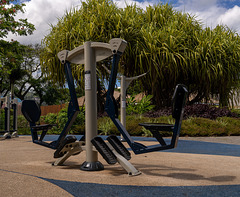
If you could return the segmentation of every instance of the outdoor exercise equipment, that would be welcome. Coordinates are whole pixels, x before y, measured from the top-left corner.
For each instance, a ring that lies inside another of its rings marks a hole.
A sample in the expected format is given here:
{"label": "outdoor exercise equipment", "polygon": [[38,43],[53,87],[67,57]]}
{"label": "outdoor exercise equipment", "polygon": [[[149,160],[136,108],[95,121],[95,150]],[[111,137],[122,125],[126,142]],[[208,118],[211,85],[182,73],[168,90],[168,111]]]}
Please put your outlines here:
{"label": "outdoor exercise equipment", "polygon": [[[148,73],[143,73],[143,74],[133,77],[127,77],[123,75],[120,76],[121,82],[121,102],[120,107],[121,111],[120,109],[121,124],[126,128],[126,93],[127,89],[133,80],[135,80],[146,75]],[[122,136],[121,135],[121,140],[124,140]]]}
{"label": "outdoor exercise equipment", "polygon": [[77,64],[84,64],[85,74],[85,143],[81,140],[70,147],[67,145],[62,148],[58,150],[59,155],[65,155],[53,164],[57,165],[63,162],[70,156],[71,156],[70,152],[74,152],[74,154],[81,153],[84,149],[86,152],[86,161],[82,164],[80,169],[86,171],[92,171],[103,170],[104,168],[101,162],[98,161],[98,151],[109,164],[120,163],[123,168],[127,171],[129,175],[138,175],[140,172],[132,166],[128,160],[123,155],[129,155],[124,148],[125,148],[117,138],[111,137],[108,138],[109,143],[105,143],[103,139],[97,136],[97,94],[96,71],[96,63],[112,56],[113,56],[113,63],[118,62],[127,45],[126,41],[118,38],[110,39],[109,43],[93,42],[89,41],[71,51],[64,50],[59,52],[58,56],[61,62],[65,64],[67,62]]}
{"label": "outdoor exercise equipment", "polygon": [[[17,103],[18,103],[17,99],[10,99],[10,95],[6,95],[8,96],[2,97],[0,98],[1,106],[4,105],[4,130],[2,131],[0,131],[0,134],[3,134],[1,138],[5,139],[14,137],[18,137],[17,130]],[[10,110],[13,109],[13,121],[11,126],[11,123],[10,118],[11,114]]]}
{"label": "outdoor exercise equipment", "polygon": [[[122,125],[126,128],[126,93],[127,89],[133,80],[135,80],[146,75],[147,73],[147,72],[140,75],[133,77],[127,77],[123,75],[119,76],[116,77],[119,79],[120,79],[120,91],[121,89],[120,96],[120,121]],[[111,71],[109,70],[103,65],[104,69],[110,74],[111,74]],[[121,141],[125,141],[125,140],[121,134]]]}
{"label": "outdoor exercise equipment", "polygon": [[[157,123],[157,124],[148,123],[144,123],[140,124],[151,131],[160,144],[155,146],[146,146],[143,144],[134,141],[129,134],[126,129],[118,119],[118,110],[117,105],[115,99],[113,95],[116,82],[117,75],[118,69],[118,63],[119,59],[116,59],[116,63],[113,63],[110,76],[108,89],[105,109],[109,116],[120,132],[135,154],[139,154],[169,149],[176,148],[180,132],[185,103],[186,101],[186,96],[188,92],[186,87],[181,84],[177,85],[173,97],[173,109],[172,116],[175,120],[175,125],[161,124]],[[172,131],[172,136],[171,143],[167,145],[162,137],[160,131]]]}
{"label": "outdoor exercise equipment", "polygon": [[[72,75],[70,63],[66,61],[64,64],[65,73],[71,98],[68,107],[68,120],[66,123],[57,140],[50,142],[46,142],[45,143],[44,138],[48,130],[54,126],[49,124],[43,125],[39,125],[35,124],[39,121],[41,114],[41,110],[38,104],[33,100],[24,100],[22,103],[22,113],[24,116],[28,121],[30,125],[32,138],[33,143],[34,143],[45,146],[52,149],[56,149],[64,142],[65,144],[72,143],[77,140],[73,137],[75,136],[69,136],[67,139],[66,137],[69,131],[79,112],[79,108],[76,94],[75,89],[73,77]],[[41,133],[40,137],[38,137],[38,132],[42,132]]]}

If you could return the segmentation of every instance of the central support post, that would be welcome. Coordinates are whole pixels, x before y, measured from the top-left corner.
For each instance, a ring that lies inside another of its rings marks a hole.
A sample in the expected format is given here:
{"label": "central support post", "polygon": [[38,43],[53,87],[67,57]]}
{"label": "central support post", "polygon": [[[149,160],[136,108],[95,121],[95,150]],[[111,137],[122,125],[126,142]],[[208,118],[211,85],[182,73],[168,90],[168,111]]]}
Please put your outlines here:
{"label": "central support post", "polygon": [[84,67],[85,73],[85,121],[86,119],[85,125],[85,129],[87,132],[85,133],[86,143],[86,160],[82,165],[80,170],[91,171],[103,170],[104,168],[102,164],[98,161],[98,156],[97,152],[93,150],[93,146],[91,142],[91,138],[92,140],[96,135],[97,137],[97,90],[96,69],[96,59],[95,52],[94,48],[91,47],[91,42],[89,41],[84,43],[84,49],[85,69]]}
{"label": "central support post", "polygon": [[80,169],[86,171],[94,171],[103,170],[104,168],[101,162],[98,161],[98,153],[96,149],[92,146],[91,140],[97,136],[97,85],[96,66],[96,62],[99,62],[116,54],[119,56],[123,53],[127,45],[127,42],[119,38],[113,38],[107,43],[97,42],[93,42],[89,41],[71,51],[65,50],[58,53],[58,57],[63,65],[66,61],[72,63],[82,65],[80,64],[84,64],[85,76],[85,139],[86,161],[81,165]]}
{"label": "central support post", "polygon": [[[126,78],[123,74],[121,77],[121,111],[120,109],[121,115],[121,121],[122,125],[126,128],[126,91],[127,87],[126,86]],[[124,138],[122,137],[121,137],[122,139]]]}

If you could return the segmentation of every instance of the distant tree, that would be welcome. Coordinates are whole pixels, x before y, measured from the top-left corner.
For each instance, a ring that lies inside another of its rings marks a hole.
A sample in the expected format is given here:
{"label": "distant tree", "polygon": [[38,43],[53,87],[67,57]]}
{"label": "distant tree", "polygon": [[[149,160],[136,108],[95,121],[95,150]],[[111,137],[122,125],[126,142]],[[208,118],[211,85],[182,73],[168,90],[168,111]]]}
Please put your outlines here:
{"label": "distant tree", "polygon": [[18,12],[20,12],[24,13],[24,9],[22,8],[26,5],[23,3],[19,3],[19,1],[13,0],[0,0],[0,38],[6,37],[8,34],[10,32],[14,34],[16,33],[16,34],[21,36],[24,35],[32,34],[34,29],[34,25],[28,22],[27,19],[20,19],[16,20],[15,18]]}
{"label": "distant tree", "polygon": [[33,88],[33,84],[39,83],[41,78],[43,77],[41,70],[39,58],[40,53],[41,49],[39,45],[34,45],[36,46],[26,46],[25,45],[24,50],[21,51],[22,59],[23,59],[20,66],[21,73],[23,74],[21,78],[15,82],[14,91],[15,95],[22,100],[23,100],[28,93],[31,88]]}
{"label": "distant tree", "polygon": [[[20,45],[18,42],[14,41],[8,42],[0,39],[0,91],[3,92],[3,88],[6,88],[6,85],[2,84],[5,79],[5,83],[9,83],[13,88],[13,84],[23,76],[24,74],[21,69],[20,66],[23,60],[21,55],[22,55],[21,51],[23,50],[24,46]],[[17,12],[24,12],[23,7],[26,5],[18,1],[10,0],[0,0],[0,38],[6,37],[8,34],[10,32],[21,36],[31,34],[35,29],[33,24],[27,22],[27,19],[21,19],[15,20]]]}
{"label": "distant tree", "polygon": [[[33,46],[25,46],[21,54],[22,59],[21,65],[19,71],[22,77],[15,81],[14,89],[14,93],[19,99],[24,100],[26,96],[28,96],[31,91],[32,95],[38,98],[41,105],[43,103],[50,105],[63,103],[69,101],[69,94],[68,89],[62,88],[51,82],[49,80],[41,71],[40,62],[40,54],[42,49],[40,45]],[[14,69],[11,73],[15,73]]]}
{"label": "distant tree", "polygon": [[48,105],[56,105],[69,102],[70,98],[68,89],[66,88],[60,88],[60,87],[56,85],[52,85],[49,81],[44,87],[45,87],[42,92],[44,93],[40,101],[44,102]]}
{"label": "distant tree", "polygon": [[6,93],[11,90],[11,89],[16,81],[21,79],[26,73],[25,70],[21,69],[21,65],[23,61],[23,51],[25,51],[25,46],[21,45],[17,42],[16,41],[12,42],[8,42],[3,40],[0,40],[0,60],[2,67],[1,71],[0,72],[0,82],[1,92],[3,92],[5,88],[5,93]]}

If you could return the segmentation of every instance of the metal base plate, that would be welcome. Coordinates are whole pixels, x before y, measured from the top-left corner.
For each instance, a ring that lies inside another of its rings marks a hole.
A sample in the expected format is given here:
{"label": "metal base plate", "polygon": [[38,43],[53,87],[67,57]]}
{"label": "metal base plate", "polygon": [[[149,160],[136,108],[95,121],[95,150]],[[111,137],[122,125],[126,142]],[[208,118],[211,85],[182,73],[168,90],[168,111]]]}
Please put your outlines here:
{"label": "metal base plate", "polygon": [[99,171],[104,170],[104,167],[102,163],[98,161],[96,162],[89,162],[85,161],[81,166],[80,169],[84,171]]}

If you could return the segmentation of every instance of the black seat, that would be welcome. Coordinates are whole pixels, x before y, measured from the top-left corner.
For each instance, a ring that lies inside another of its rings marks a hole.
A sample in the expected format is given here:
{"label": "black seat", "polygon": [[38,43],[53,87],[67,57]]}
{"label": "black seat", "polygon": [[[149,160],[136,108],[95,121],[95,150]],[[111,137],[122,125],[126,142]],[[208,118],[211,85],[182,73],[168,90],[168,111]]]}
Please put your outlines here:
{"label": "black seat", "polygon": [[[72,75],[70,62],[66,61],[64,65],[65,73],[71,99],[68,105],[68,119],[63,129],[58,137],[58,139],[49,143],[43,141],[44,137],[49,129],[55,125],[36,125],[36,122],[39,121],[41,114],[41,110],[37,103],[33,100],[24,100],[22,104],[22,112],[23,114],[30,124],[32,139],[34,143],[48,147],[48,148],[57,149],[65,139],[71,128],[71,127],[76,119],[79,112],[79,107],[76,94],[74,80]],[[40,138],[38,140],[38,136],[37,131],[42,131]],[[69,137],[68,140],[70,139],[71,142],[71,140]]]}
{"label": "black seat", "polygon": [[138,125],[143,126],[147,129],[150,130],[154,137],[158,140],[160,144],[164,146],[167,145],[162,136],[160,132],[163,131],[172,131],[173,133],[171,143],[172,148],[176,147],[178,138],[180,133],[181,126],[183,115],[185,105],[186,101],[187,89],[185,85],[180,84],[176,86],[172,100],[172,116],[175,120],[175,124],[155,123],[141,123]]}
{"label": "black seat", "polygon": [[[22,102],[22,106],[21,109],[22,113],[29,123],[30,125],[32,137],[33,142],[38,141],[42,141],[48,130],[52,128],[52,127],[56,125],[49,124],[39,125],[35,124],[39,121],[41,114],[41,109],[39,105],[33,100],[25,100]],[[38,131],[42,131],[40,138],[38,140]]]}

